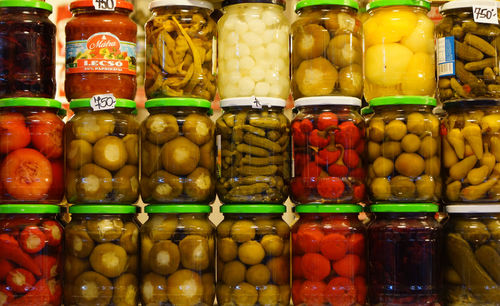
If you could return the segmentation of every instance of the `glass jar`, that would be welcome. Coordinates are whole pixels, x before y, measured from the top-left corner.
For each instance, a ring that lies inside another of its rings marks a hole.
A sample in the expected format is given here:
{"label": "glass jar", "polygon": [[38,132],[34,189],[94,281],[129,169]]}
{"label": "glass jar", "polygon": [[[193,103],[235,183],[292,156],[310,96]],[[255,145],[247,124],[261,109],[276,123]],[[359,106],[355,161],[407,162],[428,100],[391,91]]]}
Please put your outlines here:
{"label": "glass jar", "polygon": [[358,214],[363,211],[361,206],[345,204],[341,205],[322,205],[299,205],[294,209],[300,218],[292,227],[292,298],[294,305],[322,305],[326,302],[330,305],[366,305],[367,290],[366,232],[366,228],[358,218]]}
{"label": "glass jar", "polygon": [[295,11],[299,16],[292,25],[292,91],[294,99],[310,96],[325,96],[332,95],[351,96],[361,99],[363,93],[362,56],[362,36],[361,23],[357,16],[358,4],[353,0],[341,0],[313,1],[305,0],[297,3]]}
{"label": "glass jar", "polygon": [[448,114],[443,120],[442,137],[444,178],[446,183],[444,199],[446,204],[461,203],[497,203],[500,198],[500,181],[497,183],[500,167],[496,165],[500,160],[500,102],[492,101],[478,101],[471,103],[464,101],[456,101],[443,104]]}
{"label": "glass jar", "polygon": [[209,117],[211,113],[210,102],[206,100],[189,98],[166,98],[164,99],[155,99],[147,101],[145,106],[151,114],[141,125],[141,194],[144,203],[159,204],[180,203],[209,204],[215,200],[215,125]]}
{"label": "glass jar", "polygon": [[364,74],[365,78],[364,89],[365,100],[370,101],[375,97],[404,95],[413,96],[434,96],[436,84],[434,37],[434,22],[426,15],[430,9],[430,2],[422,0],[376,0],[367,5],[369,17],[363,25],[365,49],[364,58]]}
{"label": "glass jar", "polygon": [[371,117],[372,117],[374,112],[373,110],[374,109],[369,106],[364,106],[366,107],[361,108],[360,112],[361,116],[365,119],[365,122],[368,122]]}
{"label": "glass jar", "polygon": [[369,162],[367,180],[371,202],[397,201],[404,202],[436,202],[440,200],[442,182],[440,174],[441,164],[440,121],[431,111],[436,105],[436,99],[427,97],[407,97],[402,96],[372,99],[371,106],[374,110],[374,115],[369,121],[367,131],[367,157]]}
{"label": "glass jar", "polygon": [[218,150],[218,178],[216,184],[217,193],[221,202],[226,204],[235,203],[266,203],[281,204],[285,202],[289,194],[290,168],[290,123],[283,113],[285,101],[279,99],[263,98],[253,104],[248,102],[248,99],[230,99],[221,101],[223,114],[216,122],[216,130]]}
{"label": "glass jar", "polygon": [[0,205],[0,264],[1,268],[0,285],[0,302],[4,305],[60,305],[62,292],[62,246],[63,228],[57,220],[57,215],[60,211],[60,207],[56,205],[33,205],[17,204],[15,205]]}
{"label": "glass jar", "polygon": [[112,94],[117,98],[134,100],[136,92],[136,45],[137,25],[128,17],[133,10],[133,6],[130,2],[123,0],[117,0],[115,10],[96,10],[91,0],[78,0],[71,2],[70,7],[73,17],[67,23],[65,28],[66,40],[66,61],[65,94],[68,100],[87,98],[102,94]]}
{"label": "glass jar", "polygon": [[149,205],[144,209],[149,215],[149,219],[141,228],[140,234],[141,240],[141,295],[143,305],[213,305],[215,294],[215,227],[208,218],[212,208],[207,205]]}
{"label": "glass jar", "polygon": [[167,97],[189,97],[213,100],[216,90],[215,81],[216,52],[212,49],[215,45],[216,23],[210,16],[214,6],[208,1],[192,1],[184,0],[175,2],[159,0],[150,3],[151,17],[145,26],[146,36],[146,73],[145,86],[148,99]]}
{"label": "glass jar", "polygon": [[[439,96],[441,102],[453,101],[467,99],[490,98],[500,98],[500,81],[498,65],[497,43],[500,32],[500,26],[498,24],[483,23],[476,21],[473,12],[476,2],[456,0],[441,6],[440,11],[444,18],[437,27],[437,46],[438,52],[437,65]],[[497,11],[500,6],[498,2],[491,3],[497,6]]]}
{"label": "glass jar", "polygon": [[371,212],[375,213],[375,219],[368,228],[369,280],[370,278],[369,295],[370,303],[381,305],[441,305],[441,268],[442,228],[440,223],[435,218],[438,208],[436,204],[378,204],[370,206]]}
{"label": "glass jar", "polygon": [[138,275],[138,269],[139,265],[138,254],[139,227],[135,215],[137,207],[129,205],[74,205],[69,208],[72,215],[72,221],[65,227],[64,301],[64,305],[138,305],[139,294]]}
{"label": "glass jar", "polygon": [[240,97],[269,97],[287,99],[290,91],[289,62],[289,38],[290,26],[284,12],[285,0],[261,0],[253,2],[242,2],[238,0],[227,0],[223,2],[224,14],[217,23],[218,35],[218,77],[217,84],[221,99]]}
{"label": "glass jar", "polygon": [[7,98],[0,100],[0,179],[1,185],[0,204],[26,203],[43,204],[58,204],[62,201],[64,192],[63,163],[63,133],[64,123],[61,118],[65,112],[61,113],[61,103],[55,100],[43,98]]}
{"label": "glass jar", "polygon": [[294,169],[291,184],[291,200],[296,204],[319,203],[356,203],[364,200],[365,190],[364,180],[365,176],[363,157],[365,143],[364,134],[364,120],[359,114],[361,102],[358,98],[340,97],[318,97],[314,98],[302,98],[294,102],[298,112],[292,122],[292,134]]}
{"label": "glass jar", "polygon": [[34,0],[21,0],[17,1],[2,1],[0,7],[0,98],[21,97],[33,97],[54,98],[56,91],[55,66],[56,51],[56,27],[49,19],[52,9],[51,5],[42,1]]}
{"label": "glass jar", "polygon": [[65,127],[65,172],[66,184],[65,189],[67,201],[72,204],[95,203],[132,204],[137,201],[139,193],[139,140],[138,136],[139,130],[139,125],[135,117],[135,101],[117,99],[114,109],[95,111],[91,108],[89,99],[77,99],[70,102],[70,107],[75,113],[67,123]]}
{"label": "glass jar", "polygon": [[290,298],[290,228],[282,219],[282,214],[287,210],[284,205],[224,205],[219,209],[224,215],[224,219],[217,228],[217,282],[216,291],[218,305],[257,305],[289,305]]}

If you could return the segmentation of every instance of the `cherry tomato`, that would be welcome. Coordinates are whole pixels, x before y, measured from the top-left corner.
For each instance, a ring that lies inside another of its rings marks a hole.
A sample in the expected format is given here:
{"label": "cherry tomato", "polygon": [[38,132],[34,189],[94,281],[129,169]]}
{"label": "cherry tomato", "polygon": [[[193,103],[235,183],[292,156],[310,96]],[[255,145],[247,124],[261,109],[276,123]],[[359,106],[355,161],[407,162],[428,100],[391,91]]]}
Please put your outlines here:
{"label": "cherry tomato", "polygon": [[2,113],[0,116],[0,153],[4,154],[27,146],[31,141],[29,129],[25,126],[25,118],[22,114],[16,113]]}
{"label": "cherry tomato", "polygon": [[56,114],[52,113],[39,113],[29,117],[28,119],[30,126],[32,141],[35,148],[36,148],[48,158],[51,159],[62,157],[63,149],[62,141],[64,124]]}

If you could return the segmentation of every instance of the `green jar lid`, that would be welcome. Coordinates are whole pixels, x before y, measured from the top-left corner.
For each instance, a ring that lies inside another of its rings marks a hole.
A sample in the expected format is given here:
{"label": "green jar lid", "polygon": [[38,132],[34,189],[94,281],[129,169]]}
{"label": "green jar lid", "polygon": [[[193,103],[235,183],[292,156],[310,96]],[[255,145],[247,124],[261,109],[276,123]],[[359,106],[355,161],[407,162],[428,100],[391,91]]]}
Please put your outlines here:
{"label": "green jar lid", "polygon": [[35,0],[1,0],[0,3],[0,7],[9,7],[30,8],[35,8],[47,10],[47,11],[52,12],[52,5],[43,1]]}
{"label": "green jar lid", "polygon": [[158,107],[193,107],[206,108],[209,115],[213,115],[213,110],[211,109],[211,105],[210,101],[204,99],[192,98],[158,98],[149,100],[145,104],[146,109]]}
{"label": "green jar lid", "polygon": [[8,98],[0,99],[0,107],[45,107],[61,109],[62,104],[58,101],[53,99],[43,98],[34,98],[18,97],[16,98]]}
{"label": "green jar lid", "polygon": [[[90,98],[86,98],[84,99],[75,99],[70,102],[70,109],[81,108],[86,108],[91,107],[90,102]],[[136,108],[136,104],[135,101],[126,99],[116,99],[116,102],[115,107],[129,108],[134,109]]]}
{"label": "green jar lid", "polygon": [[295,211],[298,213],[359,213],[363,211],[363,207],[359,205],[353,204],[335,204],[329,205],[331,204],[303,204],[295,207]]}
{"label": "green jar lid", "polygon": [[0,207],[0,214],[58,214],[60,211],[60,207],[57,205],[33,204],[35,205],[21,204],[2,204]]}
{"label": "green jar lid", "polygon": [[396,203],[392,204],[374,204],[370,206],[370,211],[376,213],[395,213],[399,212],[416,213],[422,212],[425,213],[438,212],[439,208],[438,204],[426,203]]}
{"label": "green jar lid", "polygon": [[73,214],[136,214],[136,206],[130,205],[121,205],[113,204],[109,205],[93,204],[77,204],[79,205],[74,205],[69,208],[69,212]]}
{"label": "green jar lid", "polygon": [[303,8],[307,7],[316,6],[332,5],[339,6],[345,6],[353,8],[358,11],[359,7],[359,6],[357,2],[353,0],[303,0],[299,2],[296,5],[295,11],[297,12]]}
{"label": "green jar lid", "polygon": [[372,99],[369,103],[371,108],[372,107],[392,105],[428,105],[433,107],[437,105],[436,99],[431,97],[425,96],[389,96],[387,97],[380,97]]}
{"label": "green jar lid", "polygon": [[220,207],[220,212],[230,214],[234,213],[249,214],[272,213],[286,213],[286,206],[277,204],[225,204]]}
{"label": "green jar lid", "polygon": [[366,107],[361,108],[360,114],[363,116],[374,113],[373,107],[372,109],[370,106],[366,106]]}
{"label": "green jar lid", "polygon": [[421,0],[376,0],[366,5],[367,12],[368,11],[372,9],[380,7],[393,6],[415,6],[424,8],[428,10],[430,10],[431,6],[429,1]]}
{"label": "green jar lid", "polygon": [[204,213],[210,213],[212,210],[209,205],[204,205],[182,204],[159,205],[158,205],[149,205],[145,207],[145,212],[148,213]]}

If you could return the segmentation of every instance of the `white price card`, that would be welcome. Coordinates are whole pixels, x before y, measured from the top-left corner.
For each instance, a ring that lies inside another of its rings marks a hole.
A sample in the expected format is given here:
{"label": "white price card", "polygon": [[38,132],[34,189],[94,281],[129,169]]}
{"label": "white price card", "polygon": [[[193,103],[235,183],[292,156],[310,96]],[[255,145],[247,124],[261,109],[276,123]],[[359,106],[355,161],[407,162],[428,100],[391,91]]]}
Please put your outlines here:
{"label": "white price card", "polygon": [[103,94],[99,95],[96,95],[92,97],[90,103],[93,110],[96,111],[107,110],[114,109],[116,104],[116,98],[112,95],[114,94]]}
{"label": "white price card", "polygon": [[116,2],[118,0],[92,0],[95,10],[113,11],[115,10]]}
{"label": "white price card", "polygon": [[478,23],[499,24],[498,22],[498,18],[497,5],[495,1],[492,1],[491,4],[473,5],[473,15],[474,21]]}

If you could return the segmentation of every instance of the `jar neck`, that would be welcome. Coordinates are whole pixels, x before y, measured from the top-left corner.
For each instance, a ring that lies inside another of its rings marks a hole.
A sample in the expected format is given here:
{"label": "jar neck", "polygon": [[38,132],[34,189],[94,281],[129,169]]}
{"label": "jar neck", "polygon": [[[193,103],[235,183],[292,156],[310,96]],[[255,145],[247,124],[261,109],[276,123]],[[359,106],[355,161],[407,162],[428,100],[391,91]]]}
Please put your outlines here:
{"label": "jar neck", "polygon": [[195,219],[208,220],[209,213],[183,213],[181,214],[163,214],[166,215],[168,217],[176,216],[177,218],[181,220],[184,219]]}
{"label": "jar neck", "polygon": [[263,8],[274,9],[278,11],[284,11],[284,7],[282,5],[273,3],[241,3],[237,4],[233,4],[223,7],[223,12],[228,13],[238,12],[243,9],[250,10],[260,10]]}
{"label": "jar neck", "polygon": [[73,110],[75,114],[92,113],[108,112],[109,113],[120,113],[131,114],[135,111],[134,110],[133,108],[120,107],[117,107],[111,110],[98,111],[94,111],[91,107],[81,107],[83,108],[79,108],[73,109]]}
{"label": "jar neck", "polygon": [[372,107],[374,111],[374,114],[381,113],[385,111],[395,111],[403,113],[408,112],[425,112],[432,113],[434,106],[426,105],[421,105],[415,104],[417,105],[386,105],[376,106]]}
{"label": "jar neck", "polygon": [[93,16],[106,15],[114,14],[128,16],[131,14],[131,10],[121,8],[117,8],[113,11],[100,11],[96,10],[92,7],[84,7],[82,8],[76,8],[71,10],[71,13],[76,17],[83,15],[89,15]]}
{"label": "jar neck", "polygon": [[258,108],[253,108],[249,106],[233,106],[229,107],[225,107],[222,112],[226,112],[231,113],[244,111],[253,112],[253,113],[267,111],[265,112],[278,113],[282,113],[284,109],[283,107],[264,107],[260,109]]}
{"label": "jar neck", "polygon": [[325,14],[334,11],[343,12],[355,15],[357,12],[355,9],[347,6],[331,5],[322,5],[320,6],[315,6],[305,7],[296,12],[298,16],[307,16],[308,14],[321,12]]}
{"label": "jar neck", "polygon": [[51,13],[50,11],[43,9],[36,8],[18,7],[4,7],[0,8],[0,15],[12,14],[21,15],[33,15],[48,18]]}
{"label": "jar neck", "polygon": [[427,15],[428,10],[425,8],[417,6],[397,5],[393,6],[385,6],[376,8],[369,11],[368,12],[370,16],[372,16],[378,12],[380,11],[389,10],[393,11],[408,10],[416,11],[420,13]]}
{"label": "jar neck", "polygon": [[133,219],[135,215],[131,214],[92,214],[88,213],[90,214],[72,214],[72,222],[75,221],[81,221],[89,219],[119,219],[123,221],[129,221]]}
{"label": "jar neck", "polygon": [[158,15],[162,15],[169,14],[173,12],[184,12],[192,14],[203,14],[204,16],[209,15],[211,11],[209,9],[200,7],[184,6],[171,6],[167,7],[161,7],[153,8],[151,11],[154,16]]}
{"label": "jar neck", "polygon": [[437,222],[435,218],[436,213],[432,212],[427,212],[409,213],[395,212],[393,213],[375,213],[376,220],[429,220],[431,219]]}
{"label": "jar neck", "polygon": [[316,114],[320,112],[333,112],[337,113],[342,112],[353,112],[358,113],[360,108],[356,106],[348,105],[330,105],[326,106],[315,105],[311,106],[301,106],[297,108],[297,109],[299,113],[310,114]]}
{"label": "jar neck", "polygon": [[307,213],[303,213],[301,214],[299,213],[300,220],[315,221],[319,221],[325,219],[325,218],[339,220],[358,221],[358,214],[356,213],[313,213],[315,214]]}
{"label": "jar neck", "polygon": [[147,109],[150,115],[157,114],[165,113],[174,114],[172,113],[179,114],[183,114],[181,113],[190,114],[194,113],[201,114],[207,114],[208,110],[206,108],[194,107],[153,107]]}
{"label": "jar neck", "polygon": [[282,215],[280,214],[272,213],[268,214],[266,213],[258,214],[254,214],[242,213],[240,214],[226,214],[225,213],[224,218],[230,220],[242,220],[246,219],[250,220],[255,219],[273,219],[273,220],[277,219],[281,219]]}

